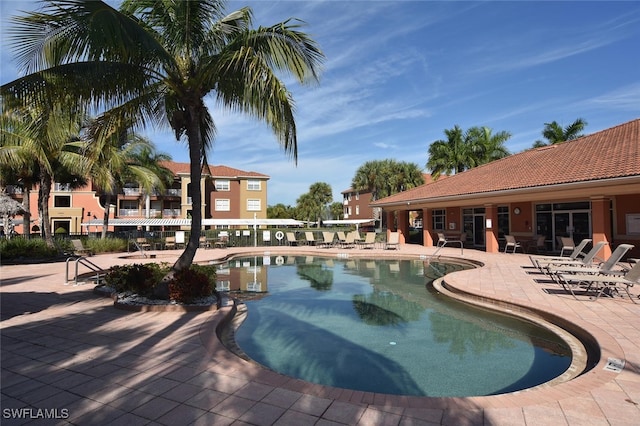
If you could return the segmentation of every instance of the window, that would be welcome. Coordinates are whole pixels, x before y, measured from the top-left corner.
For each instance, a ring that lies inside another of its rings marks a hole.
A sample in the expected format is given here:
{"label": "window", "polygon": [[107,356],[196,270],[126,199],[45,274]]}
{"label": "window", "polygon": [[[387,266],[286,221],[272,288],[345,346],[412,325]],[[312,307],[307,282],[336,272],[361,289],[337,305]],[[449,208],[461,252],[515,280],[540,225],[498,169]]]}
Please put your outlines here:
{"label": "window", "polygon": [[253,191],[257,191],[261,190],[261,181],[257,180],[247,180],[247,190]]}
{"label": "window", "polygon": [[360,213],[359,205],[356,205],[356,215],[359,215]]}
{"label": "window", "polygon": [[230,211],[230,200],[228,199],[215,199],[215,210],[218,211]]}
{"label": "window", "polygon": [[71,197],[67,195],[68,196],[55,196],[54,199],[54,207],[71,207]]}
{"label": "window", "polygon": [[359,200],[359,193],[356,193],[356,200]]}
{"label": "window", "polygon": [[432,229],[435,230],[445,230],[446,210],[442,209],[438,209],[440,210],[433,210],[432,215]]}
{"label": "window", "polygon": [[248,199],[247,202],[247,210],[250,211],[260,211],[261,209],[261,200],[259,199]]}
{"label": "window", "polygon": [[228,180],[216,179],[215,182],[215,187],[217,191],[230,191],[230,181]]}

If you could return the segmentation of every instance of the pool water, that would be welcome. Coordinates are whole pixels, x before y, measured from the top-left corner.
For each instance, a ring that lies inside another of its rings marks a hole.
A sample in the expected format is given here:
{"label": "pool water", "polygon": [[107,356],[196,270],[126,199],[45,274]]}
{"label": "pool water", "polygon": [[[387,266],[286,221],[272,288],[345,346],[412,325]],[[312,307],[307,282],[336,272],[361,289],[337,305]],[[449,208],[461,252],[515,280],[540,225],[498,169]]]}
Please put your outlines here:
{"label": "pool water", "polygon": [[247,301],[247,316],[235,333],[235,342],[251,359],[275,371],[313,383],[362,391],[402,395],[429,396],[473,396],[499,394],[529,388],[548,381],[562,374],[571,365],[571,352],[567,344],[556,335],[534,324],[451,301],[436,292],[427,284],[446,273],[471,266],[413,260],[332,259],[313,257],[271,257],[266,256],[234,260],[224,267],[228,273],[235,267],[246,269],[239,276],[247,279],[247,288],[259,288],[267,293],[258,300]]}

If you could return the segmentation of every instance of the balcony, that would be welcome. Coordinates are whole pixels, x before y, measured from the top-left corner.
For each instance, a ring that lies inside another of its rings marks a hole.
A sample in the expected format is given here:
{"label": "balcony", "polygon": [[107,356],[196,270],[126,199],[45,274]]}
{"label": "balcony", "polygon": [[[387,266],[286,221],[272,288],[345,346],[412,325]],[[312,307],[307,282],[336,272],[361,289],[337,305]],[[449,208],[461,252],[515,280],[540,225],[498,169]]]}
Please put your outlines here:
{"label": "balcony", "polygon": [[7,185],[5,188],[6,193],[12,195],[18,195],[23,194],[23,188],[19,186],[11,185]]}
{"label": "balcony", "polygon": [[71,190],[71,185],[69,184],[55,183],[54,186],[53,191],[58,192],[70,192]]}
{"label": "balcony", "polygon": [[177,197],[181,196],[181,189],[177,188],[168,188],[170,189],[166,189],[165,195],[170,196],[177,196]]}
{"label": "balcony", "polygon": [[187,205],[192,205],[192,197],[187,197]]}

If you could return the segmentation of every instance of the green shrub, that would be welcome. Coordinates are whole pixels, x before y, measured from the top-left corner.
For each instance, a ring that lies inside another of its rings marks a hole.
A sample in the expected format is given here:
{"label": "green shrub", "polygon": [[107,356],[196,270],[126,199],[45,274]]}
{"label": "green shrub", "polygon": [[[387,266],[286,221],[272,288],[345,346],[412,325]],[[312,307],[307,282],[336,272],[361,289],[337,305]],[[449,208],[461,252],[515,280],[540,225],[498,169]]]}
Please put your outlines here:
{"label": "green shrub", "polygon": [[213,293],[214,285],[211,283],[209,275],[192,267],[191,269],[176,272],[169,284],[169,296],[171,300],[183,303],[190,303],[197,299],[211,296]]}
{"label": "green shrub", "polygon": [[141,296],[150,297],[154,287],[162,278],[168,270],[167,265],[162,266],[156,263],[150,263],[148,264],[134,264],[111,267],[105,278],[105,284],[110,287],[114,288],[116,292],[125,292],[129,291],[137,294]]}
{"label": "green shrub", "polygon": [[48,247],[45,241],[41,239],[12,238],[11,240],[5,239],[0,240],[0,256],[4,259],[31,258],[48,258],[55,257],[58,253],[56,248]]}
{"label": "green shrub", "polygon": [[123,252],[127,251],[127,245],[128,243],[126,239],[116,238],[107,238],[103,239],[99,238],[90,238],[83,241],[84,246],[95,253],[104,253]]}

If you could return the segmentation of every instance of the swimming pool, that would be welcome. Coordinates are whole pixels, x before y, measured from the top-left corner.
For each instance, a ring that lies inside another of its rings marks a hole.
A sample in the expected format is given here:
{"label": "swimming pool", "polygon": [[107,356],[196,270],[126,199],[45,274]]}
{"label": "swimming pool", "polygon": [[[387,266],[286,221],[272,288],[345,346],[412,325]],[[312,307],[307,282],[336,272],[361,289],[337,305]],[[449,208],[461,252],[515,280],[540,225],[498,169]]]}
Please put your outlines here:
{"label": "swimming pool", "polygon": [[235,259],[221,267],[218,276],[222,285],[247,291],[262,291],[260,300],[246,300],[246,316],[235,334],[235,342],[249,358],[275,371],[313,383],[362,391],[402,395],[431,396],[469,396],[498,394],[529,388],[548,381],[562,374],[571,365],[571,349],[560,337],[538,325],[455,302],[437,293],[427,284],[446,273],[469,267],[463,264],[400,260],[346,259],[286,256],[265,256]]}

